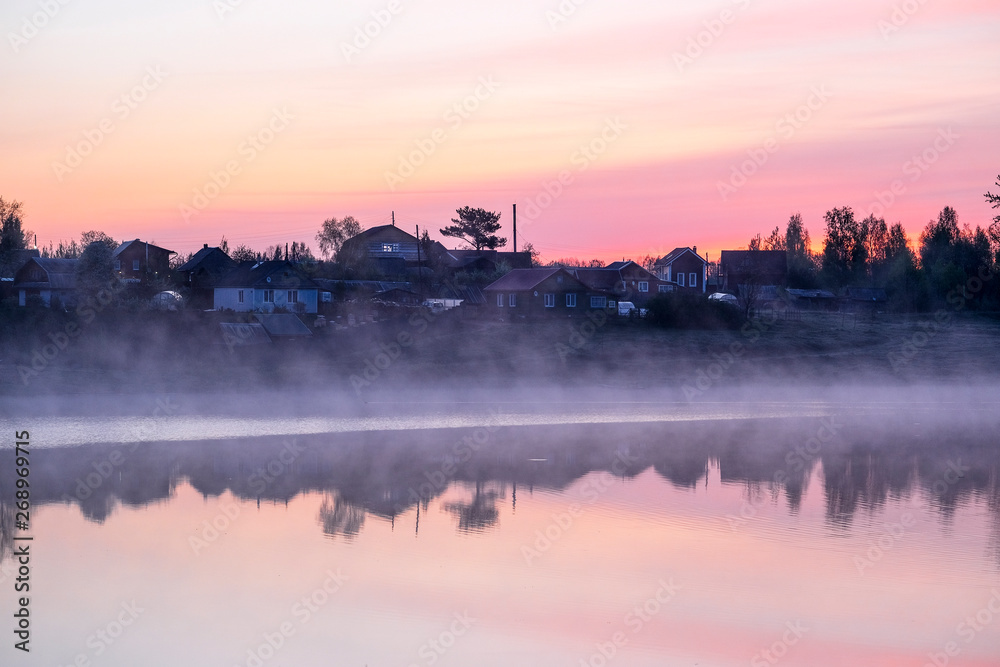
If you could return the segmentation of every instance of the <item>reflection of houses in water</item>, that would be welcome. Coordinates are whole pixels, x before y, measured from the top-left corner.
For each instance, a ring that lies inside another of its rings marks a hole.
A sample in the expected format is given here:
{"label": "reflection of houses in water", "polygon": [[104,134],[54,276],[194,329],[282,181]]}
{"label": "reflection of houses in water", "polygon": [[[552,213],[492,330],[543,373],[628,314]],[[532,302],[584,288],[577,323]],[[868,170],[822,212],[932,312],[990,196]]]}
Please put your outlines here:
{"label": "reflection of houses in water", "polygon": [[[881,417],[854,420],[813,455],[797,455],[819,427],[818,419],[715,421],[500,428],[478,451],[455,449],[467,432],[460,429],[398,433],[364,433],[303,436],[290,443],[277,437],[230,441],[148,443],[140,445],[99,445],[36,451],[32,469],[33,503],[73,502],[92,521],[103,522],[119,503],[138,507],[170,498],[176,485],[185,481],[207,497],[229,492],[242,499],[284,503],[301,493],[325,493],[319,519],[325,534],[350,538],[362,532],[366,518],[377,517],[390,521],[415,509],[426,522],[427,504],[436,498],[461,531],[479,531],[498,525],[500,500],[516,501],[516,491],[540,488],[561,491],[597,470],[627,479],[651,468],[678,489],[692,489],[708,478],[708,469],[717,467],[723,484],[745,484],[749,492],[784,499],[791,512],[797,510],[811,474],[822,481],[828,521],[847,526],[858,511],[875,511],[891,498],[921,492],[947,517],[974,492],[986,496],[995,512],[1000,508],[997,473],[1000,468],[1000,453],[994,443],[995,425],[971,427],[959,418],[923,427],[903,418],[894,421]],[[4,506],[0,502],[0,549],[11,540]],[[945,483],[951,461],[971,468],[961,477]],[[14,480],[0,473],[0,498],[12,497]],[[456,489],[465,489],[467,500],[452,500]]]}

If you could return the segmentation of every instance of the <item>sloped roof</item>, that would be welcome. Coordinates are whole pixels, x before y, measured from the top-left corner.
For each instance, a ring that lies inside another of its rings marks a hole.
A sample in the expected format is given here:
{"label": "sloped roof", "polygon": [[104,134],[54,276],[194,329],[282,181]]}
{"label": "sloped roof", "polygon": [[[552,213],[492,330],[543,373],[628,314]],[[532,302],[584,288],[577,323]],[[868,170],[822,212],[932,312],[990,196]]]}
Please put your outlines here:
{"label": "sloped roof", "polygon": [[185,272],[194,271],[202,268],[211,273],[226,271],[236,266],[236,262],[231,259],[221,248],[205,246],[196,253],[186,262],[177,269],[178,272]]}
{"label": "sloped roof", "polygon": [[626,260],[620,261],[613,262],[609,264],[603,268],[610,270],[620,270],[629,264],[632,263],[631,260]]}
{"label": "sloped roof", "polygon": [[225,343],[230,346],[239,345],[245,345],[266,344],[271,343],[271,341],[262,325],[258,323],[220,323]]}
{"label": "sloped roof", "polygon": [[272,260],[261,262],[243,262],[219,280],[216,287],[255,287],[281,289],[317,289],[317,284],[304,275],[290,262],[283,260]]}
{"label": "sloped roof", "polygon": [[113,257],[117,257],[128,248],[135,244],[144,245],[142,244],[148,245],[149,249],[158,250],[170,254],[176,254],[175,251],[170,250],[144,242],[138,239],[135,239],[130,241],[124,242],[115,249],[112,254]]}
{"label": "sloped roof", "polygon": [[695,257],[696,257],[703,263],[708,263],[705,259],[699,255],[692,249],[688,247],[680,247],[675,249],[655,262],[655,266],[666,266],[671,264],[680,257],[686,253],[690,253]]}
{"label": "sloped roof", "polygon": [[44,282],[17,280],[15,275],[15,284],[21,287],[61,289],[74,289],[76,284],[76,270],[79,260],[74,259],[32,257],[18,271],[19,275],[26,272],[30,264],[34,263],[44,271],[48,279]]}
{"label": "sloped roof", "polygon": [[381,239],[395,239],[399,241],[417,242],[417,238],[400,228],[390,224],[372,227],[361,232],[345,242],[346,243],[355,239],[359,241],[363,241],[368,240],[374,237]]}
{"label": "sloped roof", "polygon": [[259,321],[269,336],[311,336],[312,332],[308,328],[296,315],[289,313],[284,314],[280,313],[276,314],[258,314],[254,317]]}
{"label": "sloped roof", "polygon": [[514,269],[490,285],[485,287],[483,291],[507,291],[512,292],[533,290],[539,284],[558,274],[566,281],[565,288],[574,289],[584,291],[593,289],[586,285],[564,268],[558,267],[547,267],[545,268],[521,269]]}
{"label": "sloped roof", "polygon": [[622,280],[619,269],[614,269],[608,268],[578,268],[569,270],[573,275],[586,285],[594,289],[613,291],[622,287]]}

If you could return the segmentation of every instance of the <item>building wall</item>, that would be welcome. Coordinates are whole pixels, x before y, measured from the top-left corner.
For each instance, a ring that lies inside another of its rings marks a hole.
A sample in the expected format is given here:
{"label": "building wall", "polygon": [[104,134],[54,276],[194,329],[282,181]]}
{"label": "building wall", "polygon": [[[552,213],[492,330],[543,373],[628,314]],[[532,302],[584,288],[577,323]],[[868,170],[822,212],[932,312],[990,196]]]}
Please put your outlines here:
{"label": "building wall", "polygon": [[[264,302],[264,289],[226,287],[214,289],[213,307],[218,310],[226,309],[238,312],[273,312],[276,307],[284,307],[290,312],[298,312],[296,305],[288,302],[288,289],[274,289],[274,302]],[[298,289],[298,301],[304,309],[300,312],[314,314],[318,312],[318,289]],[[243,304],[239,302],[239,293],[242,289],[244,296]]]}
{"label": "building wall", "polygon": [[[684,253],[682,256],[677,258],[668,268],[668,281],[679,285],[678,280],[678,274],[684,273],[685,277],[683,288],[688,289],[695,289],[698,291],[705,292],[705,264],[691,253]],[[696,274],[696,285],[692,287],[689,282],[691,272]]]}
{"label": "building wall", "polygon": [[[169,265],[169,253],[150,246],[148,254],[148,274],[147,270],[147,261],[146,245],[142,243],[134,243],[124,250],[114,260],[120,262],[120,268],[115,269],[115,273],[123,280],[143,280],[147,278],[169,278],[170,274]],[[139,261],[139,269],[135,271],[134,266],[135,259]]]}

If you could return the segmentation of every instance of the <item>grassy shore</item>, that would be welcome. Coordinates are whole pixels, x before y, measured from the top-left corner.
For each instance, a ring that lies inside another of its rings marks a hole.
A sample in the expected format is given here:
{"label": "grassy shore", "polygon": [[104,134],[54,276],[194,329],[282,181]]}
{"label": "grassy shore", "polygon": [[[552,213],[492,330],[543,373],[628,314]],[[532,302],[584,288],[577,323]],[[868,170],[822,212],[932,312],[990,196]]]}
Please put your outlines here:
{"label": "grassy shore", "polygon": [[408,315],[350,328],[317,330],[311,340],[282,342],[256,347],[226,347],[219,332],[219,313],[104,313],[88,324],[55,313],[5,320],[1,328],[0,389],[4,394],[67,394],[279,390],[289,388],[327,388],[362,395],[418,387],[459,387],[495,389],[518,386],[587,387],[674,391],[686,398],[708,395],[727,388],[764,383],[771,387],[847,383],[907,384],[917,382],[969,383],[995,381],[1000,367],[1000,318],[984,314],[858,315],[808,313],[756,318],[735,331],[669,330],[634,321],[594,322],[587,320],[501,322],[449,312],[434,316],[416,309]]}

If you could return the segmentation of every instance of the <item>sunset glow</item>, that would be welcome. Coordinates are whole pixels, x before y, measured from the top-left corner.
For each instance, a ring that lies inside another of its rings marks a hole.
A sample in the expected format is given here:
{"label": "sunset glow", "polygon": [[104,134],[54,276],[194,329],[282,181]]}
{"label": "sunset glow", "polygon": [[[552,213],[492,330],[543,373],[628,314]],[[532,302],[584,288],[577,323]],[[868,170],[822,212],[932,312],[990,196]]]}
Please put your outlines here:
{"label": "sunset glow", "polygon": [[839,205],[901,222],[912,237],[946,205],[954,206],[962,223],[986,225],[993,218],[982,196],[1000,169],[999,11],[995,2],[963,0],[948,3],[845,0],[816,2],[603,2],[592,0],[477,2],[356,1],[347,3],[185,0],[147,3],[12,0],[0,8],[5,40],[0,61],[7,94],[0,115],[0,195],[25,202],[25,223],[42,246],[98,228],[121,240],[140,237],[184,254],[225,237],[260,249],[277,242],[312,239],[325,217],[355,215],[365,227],[395,221],[404,229],[428,228],[435,239],[459,206],[471,205],[500,211],[508,239],[512,204],[518,203],[518,244],[530,241],[546,260],[569,256],[611,259],[664,254],[675,246],[695,246],[712,258],[780,225],[799,210],[815,244],[823,237],[822,213]]}

